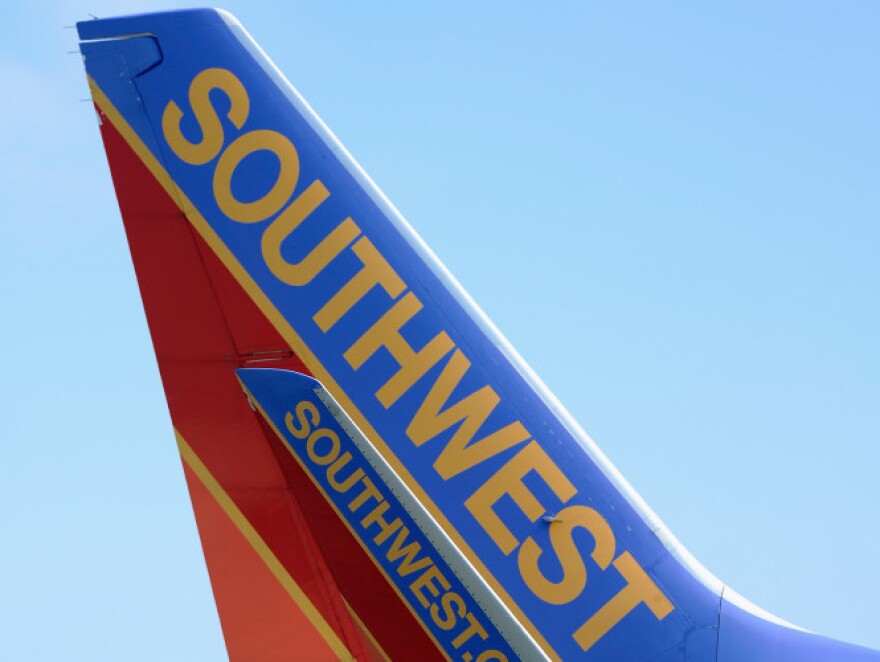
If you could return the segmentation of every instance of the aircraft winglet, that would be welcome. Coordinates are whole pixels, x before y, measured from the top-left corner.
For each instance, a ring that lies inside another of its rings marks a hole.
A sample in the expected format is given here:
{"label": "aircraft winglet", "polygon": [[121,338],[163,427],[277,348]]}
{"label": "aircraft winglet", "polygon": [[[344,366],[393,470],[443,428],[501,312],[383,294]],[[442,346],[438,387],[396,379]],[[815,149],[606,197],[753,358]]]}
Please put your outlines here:
{"label": "aircraft winglet", "polygon": [[319,382],[311,377],[286,370],[251,368],[236,371],[251,404],[284,443],[388,581],[451,660],[467,655],[474,659],[544,659],[544,655],[437,524]]}

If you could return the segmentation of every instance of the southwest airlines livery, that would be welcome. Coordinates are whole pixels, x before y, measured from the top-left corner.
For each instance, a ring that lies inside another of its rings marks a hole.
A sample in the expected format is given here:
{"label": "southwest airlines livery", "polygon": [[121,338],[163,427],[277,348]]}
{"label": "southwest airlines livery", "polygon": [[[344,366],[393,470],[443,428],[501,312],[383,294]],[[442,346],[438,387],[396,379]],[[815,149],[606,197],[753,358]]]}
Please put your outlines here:
{"label": "southwest airlines livery", "polygon": [[468,662],[532,660],[880,661],[880,654],[803,631],[752,606],[713,577],[683,549],[528,368],[236,20],[220,10],[188,10],[81,22],[77,25],[89,82],[135,267],[230,659],[237,660],[450,660]]}

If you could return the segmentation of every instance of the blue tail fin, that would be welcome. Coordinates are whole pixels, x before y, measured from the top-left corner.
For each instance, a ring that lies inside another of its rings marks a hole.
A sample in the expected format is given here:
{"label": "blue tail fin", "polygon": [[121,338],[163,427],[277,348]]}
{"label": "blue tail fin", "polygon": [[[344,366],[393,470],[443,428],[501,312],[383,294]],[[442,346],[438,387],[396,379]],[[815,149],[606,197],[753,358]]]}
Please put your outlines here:
{"label": "blue tail fin", "polygon": [[[521,641],[508,652],[503,641],[477,660],[508,659],[516,654],[550,659],[677,660],[880,660],[880,655],[806,633],[770,617],[735,596],[690,558],[596,447],[516,354],[294,89],[230,14],[209,9],[145,15],[81,23],[82,48],[97,103],[177,204],[194,232],[209,248],[305,367],[320,383],[485,585],[484,599],[497,604],[522,630]],[[474,632],[471,636],[520,638],[520,632]],[[278,407],[290,396],[280,384]],[[458,650],[453,639],[446,653]]]}

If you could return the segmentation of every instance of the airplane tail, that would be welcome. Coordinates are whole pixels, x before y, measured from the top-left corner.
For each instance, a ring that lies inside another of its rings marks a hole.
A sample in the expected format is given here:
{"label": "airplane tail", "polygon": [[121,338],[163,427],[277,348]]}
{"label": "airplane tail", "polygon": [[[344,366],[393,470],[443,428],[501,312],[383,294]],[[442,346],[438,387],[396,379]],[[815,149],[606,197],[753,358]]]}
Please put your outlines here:
{"label": "airplane tail", "polygon": [[679,660],[880,660],[880,654],[806,633],[762,612],[722,585],[689,556],[528,368],[235,19],[218,10],[189,10],[79,22],[81,47],[171,414],[230,659]]}

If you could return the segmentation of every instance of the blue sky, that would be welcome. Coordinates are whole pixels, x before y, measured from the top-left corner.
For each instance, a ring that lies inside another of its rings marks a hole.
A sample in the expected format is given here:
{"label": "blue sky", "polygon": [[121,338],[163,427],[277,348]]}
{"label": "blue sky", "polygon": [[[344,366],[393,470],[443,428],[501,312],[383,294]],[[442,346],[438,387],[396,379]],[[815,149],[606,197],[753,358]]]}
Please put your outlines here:
{"label": "blue sky", "polygon": [[[717,576],[760,606],[808,629],[880,649],[876,599],[880,586],[880,450],[880,95],[880,6],[872,2],[604,3],[562,2],[409,3],[398,2],[226,3],[681,542]],[[75,20],[184,5],[80,0],[8,6],[0,55],[5,94],[0,110],[0,168],[6,220],[0,223],[0,296],[5,309],[0,334],[8,355],[0,396],[4,441],[0,447],[0,587],[0,658],[26,660],[217,660],[225,652],[99,134],[76,50]]]}

